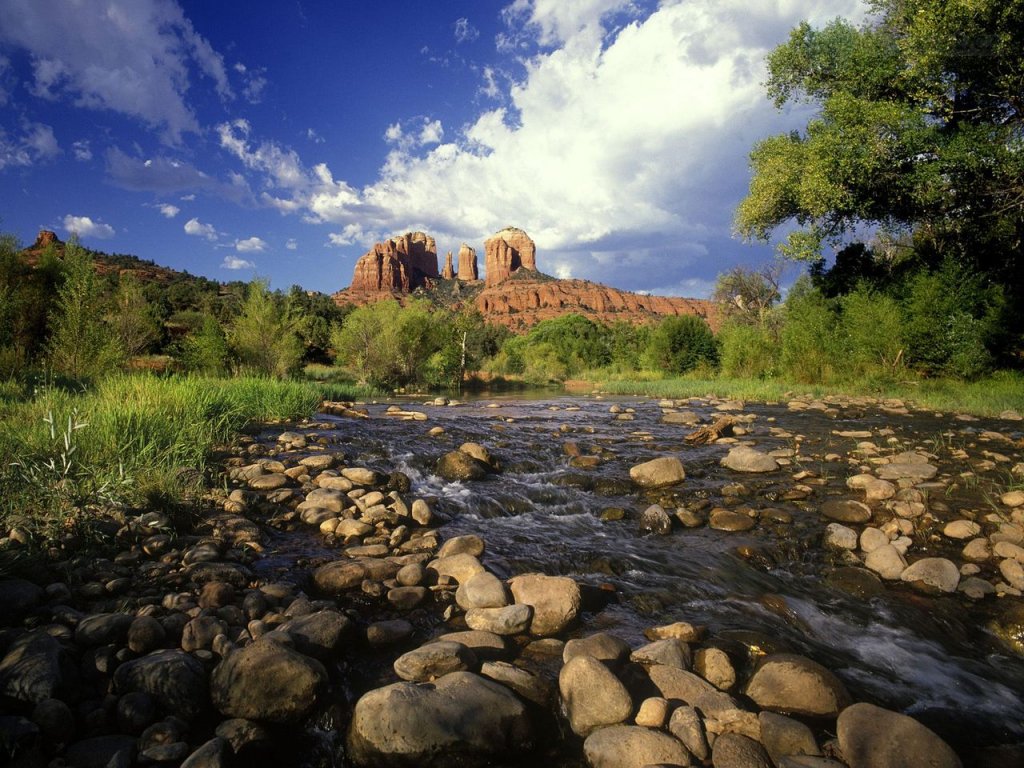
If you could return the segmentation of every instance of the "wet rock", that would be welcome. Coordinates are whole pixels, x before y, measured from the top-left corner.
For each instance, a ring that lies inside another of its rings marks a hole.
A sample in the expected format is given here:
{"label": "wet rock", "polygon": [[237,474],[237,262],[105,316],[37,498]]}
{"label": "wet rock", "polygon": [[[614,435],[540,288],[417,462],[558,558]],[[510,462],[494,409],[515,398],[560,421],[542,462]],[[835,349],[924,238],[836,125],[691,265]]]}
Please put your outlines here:
{"label": "wet rock", "polygon": [[445,541],[437,553],[437,558],[442,558],[454,555],[463,554],[468,554],[478,558],[484,554],[485,548],[485,543],[479,536],[473,535],[463,535],[454,537]]}
{"label": "wet rock", "polygon": [[164,650],[126,662],[119,666],[114,676],[114,688],[121,693],[142,692],[152,696],[163,710],[186,721],[194,719],[207,711],[209,702],[206,670],[196,658],[179,650]]}
{"label": "wet rock", "polygon": [[712,529],[731,532],[746,531],[752,529],[756,524],[755,519],[748,515],[723,508],[717,508],[711,511],[708,523]]}
{"label": "wet rock", "polygon": [[558,634],[574,622],[578,615],[581,605],[581,595],[579,587],[572,578],[557,576],[553,577],[540,574],[523,574],[510,580],[509,585],[516,603],[533,606],[534,612],[529,631],[536,636],[549,636]]}
{"label": "wet rock", "polygon": [[64,690],[66,663],[63,650],[57,640],[41,629],[17,638],[10,646],[0,662],[0,694],[21,702],[37,703],[47,699],[57,698]]}
{"label": "wet rock", "polygon": [[473,575],[464,583],[460,584],[456,592],[456,603],[465,610],[476,608],[500,608],[509,604],[509,599],[505,585],[496,576],[486,571],[482,571]]}
{"label": "wet rock", "polygon": [[356,485],[370,487],[380,485],[387,481],[387,476],[380,472],[366,468],[358,467],[345,467],[340,470],[342,476]]}
{"label": "wet rock", "polygon": [[775,471],[780,466],[777,460],[765,453],[746,446],[735,446],[721,461],[722,466],[737,472],[752,473],[763,473]]}
{"label": "wet rock", "polygon": [[302,719],[317,705],[319,696],[327,682],[327,673],[319,662],[266,639],[262,639],[232,653],[215,668],[210,680],[210,693],[214,706],[225,716],[277,723],[295,722]]}
{"label": "wet rock", "polygon": [[827,669],[808,658],[791,654],[773,654],[765,658],[755,671],[743,691],[762,709],[790,714],[813,717],[835,717],[851,700],[843,684]]}
{"label": "wet rock", "polygon": [[704,632],[703,628],[684,621],[679,621],[671,624],[648,628],[644,632],[644,636],[649,640],[654,641],[664,639],[676,639],[686,642],[696,642],[702,639]]}
{"label": "wet rock", "polygon": [[438,460],[435,470],[438,475],[448,482],[478,481],[486,478],[491,471],[490,466],[462,451],[451,451],[443,456]]}
{"label": "wet rock", "polygon": [[951,593],[956,591],[960,578],[959,570],[953,562],[944,558],[924,558],[913,563],[901,573],[900,579],[924,591],[931,592]]}
{"label": "wet rock", "polygon": [[253,746],[259,746],[270,743],[273,737],[270,731],[265,727],[252,721],[238,718],[232,718],[221,722],[215,730],[215,734],[226,741],[234,753],[238,754],[248,747]]}
{"label": "wet rock", "polygon": [[714,768],[773,768],[771,760],[760,743],[746,736],[735,733],[723,733],[715,740],[712,751],[712,761]]}
{"label": "wet rock", "polygon": [[1000,615],[989,622],[987,626],[1000,641],[1006,647],[1021,657],[1024,657],[1024,604],[1018,603],[1012,603],[1003,609]]}
{"label": "wet rock", "polygon": [[383,646],[395,644],[403,641],[412,635],[414,628],[409,622],[403,619],[374,622],[367,627],[366,635],[368,643],[373,646]]}
{"label": "wet rock", "polygon": [[864,561],[866,567],[884,579],[891,580],[898,580],[907,566],[905,559],[898,549],[892,544],[887,544],[868,553]]}
{"label": "wet rock", "polygon": [[688,670],[692,663],[692,654],[689,645],[680,640],[673,638],[668,638],[652,642],[633,651],[630,657],[631,661],[646,665],[656,664]]}
{"label": "wet rock", "polygon": [[672,523],[671,519],[665,510],[659,505],[655,504],[648,507],[641,515],[639,522],[639,526],[641,531],[654,533],[660,535],[665,535],[671,532]]}
{"label": "wet rock", "polygon": [[39,729],[40,733],[45,740],[52,744],[65,744],[71,741],[75,732],[75,718],[71,709],[65,702],[58,699],[45,699],[38,702],[32,711],[31,720]]}
{"label": "wet rock", "polygon": [[459,448],[460,451],[468,455],[487,466],[491,472],[496,472],[500,470],[500,464],[486,447],[478,443],[472,442],[465,442]]}
{"label": "wet rock", "polygon": [[803,723],[792,718],[767,711],[761,711],[758,716],[762,743],[774,763],[778,765],[782,757],[788,755],[802,755],[819,756],[821,752],[810,729]]}
{"label": "wet rock", "polygon": [[456,672],[441,678],[433,685],[420,685],[406,681],[368,692],[356,703],[348,736],[349,756],[357,766],[368,768],[384,768],[398,764],[432,766],[479,763],[499,755],[503,760],[513,760],[533,745],[533,730],[525,707],[514,694],[503,686],[468,672]]}
{"label": "wet rock", "polygon": [[660,764],[678,766],[690,766],[690,755],[680,741],[667,734],[639,726],[617,725],[599,730],[590,735],[584,743],[584,754],[591,768],[642,768]]}
{"label": "wet rock", "polygon": [[577,656],[562,667],[559,676],[559,690],[572,730],[578,735],[586,737],[596,729],[625,722],[632,714],[633,708],[631,697],[623,684],[604,664],[590,656]]}
{"label": "wet rock", "polygon": [[661,488],[681,483],[685,478],[685,470],[680,460],[675,457],[661,457],[633,466],[629,471],[632,481],[643,488]]}
{"label": "wet rock", "polygon": [[281,626],[278,630],[289,634],[297,652],[324,661],[336,657],[341,651],[348,637],[352,634],[353,626],[348,618],[334,610],[322,610],[295,618]]}
{"label": "wet rock", "polygon": [[433,511],[424,499],[417,499],[413,501],[410,513],[414,521],[421,526],[426,526],[430,525],[433,519]]}
{"label": "wet rock", "polygon": [[461,585],[467,582],[474,576],[484,571],[483,566],[475,556],[467,553],[461,553],[437,559],[428,564],[428,569],[434,571],[438,577],[449,577]]}
{"label": "wet rock", "polygon": [[848,707],[838,716],[837,729],[839,748],[850,768],[901,768],[912,765],[933,768],[961,768],[961,761],[949,746],[933,732],[910,717],[866,703],[857,703]]}
{"label": "wet rock", "polygon": [[397,587],[390,589],[387,593],[387,600],[389,604],[399,611],[410,611],[423,603],[429,598],[430,594],[429,590],[425,587],[419,586],[412,586],[408,587]]}
{"label": "wet rock", "polygon": [[469,629],[490,632],[500,635],[514,635],[526,632],[530,627],[533,616],[533,607],[522,603],[498,608],[473,608],[466,612],[465,619]]}
{"label": "wet rock", "polygon": [[444,641],[436,641],[408,652],[396,659],[393,665],[394,671],[401,679],[416,682],[426,682],[453,672],[464,671],[475,671],[478,665],[476,655],[465,646],[459,643]]}
{"label": "wet rock", "polygon": [[829,584],[854,596],[865,600],[883,593],[885,588],[878,576],[867,569],[856,567],[840,567],[828,574],[826,580]]}
{"label": "wet rock", "polygon": [[844,499],[840,500],[830,500],[821,505],[819,512],[827,518],[843,523],[865,523],[871,520],[872,514],[870,507],[863,503],[852,499]]}
{"label": "wet rock", "polygon": [[622,663],[630,654],[630,645],[623,640],[608,633],[597,633],[587,637],[569,640],[565,643],[562,654],[564,664],[579,656],[589,656],[599,661],[605,662],[614,667]]}
{"label": "wet rock", "polygon": [[850,528],[839,523],[831,523],[826,527],[824,537],[824,542],[826,546],[836,549],[849,550],[851,551],[857,549],[858,543],[858,536],[857,532]]}

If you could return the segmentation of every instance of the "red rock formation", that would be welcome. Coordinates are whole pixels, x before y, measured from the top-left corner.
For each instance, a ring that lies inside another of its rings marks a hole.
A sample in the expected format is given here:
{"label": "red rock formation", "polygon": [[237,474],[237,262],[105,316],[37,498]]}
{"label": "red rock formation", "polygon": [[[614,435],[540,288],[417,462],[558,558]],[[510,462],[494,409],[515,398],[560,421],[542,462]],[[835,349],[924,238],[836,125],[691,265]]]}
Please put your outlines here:
{"label": "red rock formation", "polygon": [[61,245],[62,241],[58,237],[55,232],[47,230],[40,230],[36,240],[31,250],[40,250],[46,248],[52,244]]}
{"label": "red rock formation", "polygon": [[523,230],[513,227],[506,227],[485,242],[486,285],[490,287],[505,281],[514,273],[523,268],[536,271],[536,248],[534,242]]}
{"label": "red rock formation", "polygon": [[478,280],[477,256],[475,250],[463,242],[460,248],[458,256],[458,279],[462,281],[474,281]]}
{"label": "red rock formation", "polygon": [[427,284],[428,279],[438,277],[436,245],[433,238],[421,232],[413,232],[376,244],[356,263],[350,290],[354,292],[378,293],[395,291],[405,293]]}
{"label": "red rock formation", "polygon": [[641,295],[582,280],[518,280],[494,286],[488,286],[476,296],[476,305],[487,321],[505,326],[513,330],[526,330],[541,321],[572,312],[583,315],[597,322],[610,323],[621,320],[635,324],[656,321],[665,316],[694,315],[705,318],[714,330],[718,327],[718,320],[712,302],[695,299]]}
{"label": "red rock formation", "polygon": [[453,263],[453,255],[451,251],[447,252],[445,267],[442,272],[441,277],[446,280],[450,280],[454,278],[455,274]]}

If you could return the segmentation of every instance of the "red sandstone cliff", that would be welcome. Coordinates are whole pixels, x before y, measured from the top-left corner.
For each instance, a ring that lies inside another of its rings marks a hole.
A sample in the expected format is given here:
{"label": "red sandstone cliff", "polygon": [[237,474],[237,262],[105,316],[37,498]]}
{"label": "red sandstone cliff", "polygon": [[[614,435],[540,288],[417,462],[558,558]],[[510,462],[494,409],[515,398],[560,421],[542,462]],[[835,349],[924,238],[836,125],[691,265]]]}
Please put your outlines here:
{"label": "red sandstone cliff", "polygon": [[507,227],[485,241],[485,255],[486,285],[490,287],[505,281],[520,269],[536,270],[536,249],[534,241],[522,230],[514,227]]}
{"label": "red sandstone cliff", "polygon": [[376,244],[356,263],[350,290],[355,293],[387,293],[395,291],[405,293],[427,284],[428,278],[438,278],[436,245],[433,238],[421,232],[413,232]]}
{"label": "red sandstone cliff", "polygon": [[465,243],[462,243],[458,256],[458,279],[462,281],[474,281],[478,280],[477,256],[476,251]]}

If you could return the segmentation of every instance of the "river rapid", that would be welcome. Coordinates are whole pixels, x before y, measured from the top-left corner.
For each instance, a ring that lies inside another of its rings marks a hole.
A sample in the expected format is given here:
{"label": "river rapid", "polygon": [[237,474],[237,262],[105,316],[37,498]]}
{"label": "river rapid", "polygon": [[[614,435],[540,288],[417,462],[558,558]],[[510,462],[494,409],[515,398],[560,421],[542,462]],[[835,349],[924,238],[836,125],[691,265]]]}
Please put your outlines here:
{"label": "river rapid", "polygon": [[[443,538],[472,533],[488,542],[483,564],[502,578],[530,571],[571,576],[605,599],[592,600],[573,636],[608,631],[637,646],[645,628],[681,620],[702,626],[727,649],[730,643],[805,654],[836,672],[856,698],[914,715],[962,753],[973,746],[1024,742],[1024,660],[1006,648],[986,626],[1015,596],[926,595],[900,582],[889,582],[875,594],[854,594],[833,584],[828,575],[850,558],[822,544],[827,521],[817,509],[830,498],[862,498],[845,484],[877,455],[914,449],[932,455],[940,473],[924,487],[932,527],[918,525],[908,560],[926,555],[956,558],[963,544],[935,534],[944,521],[964,516],[979,519],[993,511],[993,495],[1013,481],[1011,467],[1020,462],[1021,422],[983,421],[837,401],[793,409],[784,405],[730,404],[708,398],[674,402],[669,410],[689,410],[706,424],[726,411],[738,417],[746,433],[738,438],[781,457],[782,469],[764,474],[740,474],[719,465],[731,442],[692,447],[683,440],[692,427],[663,422],[665,402],[646,399],[540,395],[532,397],[477,398],[449,406],[401,401],[401,408],[426,414],[426,421],[387,416],[388,402],[364,404],[369,420],[321,415],[320,433],[350,461],[387,471],[401,470],[411,479],[413,495],[433,499]],[[654,501],[666,508],[770,510],[750,532],[729,532],[675,524],[667,536],[644,531],[637,518]],[[337,555],[315,532],[299,527],[275,535],[259,570],[277,578]],[[484,445],[501,461],[502,472],[476,482],[446,482],[434,472],[439,457],[468,440]],[[669,489],[641,492],[629,479],[630,466],[666,454],[682,459],[686,481]],[[573,463],[573,453],[597,458]]]}

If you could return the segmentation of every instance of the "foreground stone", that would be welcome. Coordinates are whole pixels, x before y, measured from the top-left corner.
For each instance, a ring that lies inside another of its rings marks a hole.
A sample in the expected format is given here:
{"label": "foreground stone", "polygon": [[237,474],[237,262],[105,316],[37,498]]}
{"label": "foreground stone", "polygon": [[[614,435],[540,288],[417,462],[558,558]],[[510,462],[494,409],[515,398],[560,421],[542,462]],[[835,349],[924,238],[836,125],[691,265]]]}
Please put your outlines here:
{"label": "foreground stone", "polygon": [[152,653],[146,656],[125,663],[118,667],[114,677],[115,688],[121,694],[140,692],[150,695],[169,713],[188,721],[206,712],[209,706],[209,701],[206,671],[201,663],[191,655],[179,650],[166,650]]}
{"label": "foreground stone", "polygon": [[775,458],[747,446],[733,447],[721,461],[722,466],[735,471],[747,473],[760,473],[771,472],[779,469],[779,465]]}
{"label": "foreground stone", "polygon": [[581,593],[575,581],[567,577],[553,577],[540,574],[523,574],[510,580],[509,584],[516,603],[532,606],[534,612],[530,627],[531,634],[538,636],[549,636],[557,634],[569,626],[577,618],[581,604]]}
{"label": "foreground stone", "polygon": [[846,708],[838,718],[837,733],[840,750],[850,768],[909,768],[913,766],[926,766],[930,768],[961,768],[961,761],[949,746],[933,732],[910,717],[866,703],[858,703]]}
{"label": "foreground stone", "polygon": [[685,480],[685,470],[680,460],[675,457],[661,457],[633,466],[630,470],[630,478],[638,485],[644,488],[659,488],[677,484]]}
{"label": "foreground stone", "polygon": [[440,678],[434,685],[398,683],[368,692],[356,703],[348,737],[349,755],[356,765],[371,768],[389,768],[396,765],[436,766],[445,765],[477,765],[499,755],[505,760],[532,747],[533,730],[524,705],[513,693],[503,686],[469,672],[456,672]]}
{"label": "foreground stone", "polygon": [[843,685],[834,674],[816,662],[801,656],[790,654],[774,654],[765,658],[749,681],[744,692],[761,708],[777,712],[814,717],[834,717],[850,703],[850,696]]}
{"label": "foreground stone", "polygon": [[691,766],[690,754],[678,740],[664,733],[637,726],[620,725],[601,729],[590,735],[584,743],[585,757],[592,768],[640,768],[653,765]]}
{"label": "foreground stone", "polygon": [[592,657],[583,655],[573,658],[563,666],[559,676],[559,688],[572,729],[578,735],[586,737],[598,728],[623,723],[632,715],[633,705],[629,693],[620,681],[603,663]]}

